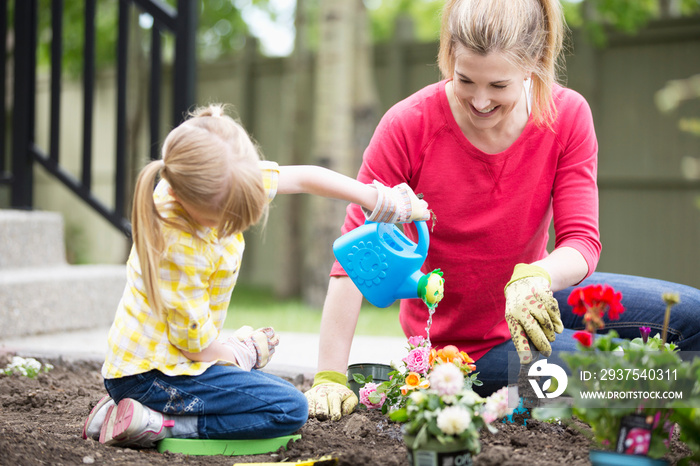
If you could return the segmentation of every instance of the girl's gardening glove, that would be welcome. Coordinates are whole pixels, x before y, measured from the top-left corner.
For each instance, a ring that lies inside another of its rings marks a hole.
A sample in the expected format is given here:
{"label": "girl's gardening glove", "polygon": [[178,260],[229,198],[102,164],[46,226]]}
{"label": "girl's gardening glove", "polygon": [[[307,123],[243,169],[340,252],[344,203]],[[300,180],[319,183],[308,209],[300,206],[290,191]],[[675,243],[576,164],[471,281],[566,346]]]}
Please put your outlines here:
{"label": "girl's gardening glove", "polygon": [[345,375],[339,372],[333,371],[320,371],[315,376],[313,386],[305,394],[308,402],[309,410],[309,416],[318,418],[320,420],[330,419],[334,421],[341,419],[342,416],[352,413],[358,404],[358,398],[346,385],[347,379]]}
{"label": "girl's gardening glove", "polygon": [[528,364],[532,362],[532,355],[530,349],[530,343],[545,356],[549,356],[552,350],[550,343],[555,340],[555,333],[562,333],[563,327],[557,302],[550,289],[551,279],[546,270],[538,266],[526,264],[516,264],[513,274],[505,289],[506,305],[505,316],[515,347],[518,353],[521,364]]}
{"label": "girl's gardening glove", "polygon": [[[256,354],[255,350],[251,350],[246,344],[234,337],[231,337],[221,343],[232,351],[235,357],[235,365],[246,371],[250,371],[256,363]],[[217,364],[229,365],[229,361],[219,361]]]}
{"label": "girl's gardening glove", "polygon": [[234,339],[246,346],[251,354],[255,356],[251,367],[257,369],[264,367],[270,360],[275,351],[275,347],[279,344],[279,338],[272,327],[267,327],[254,330],[249,326],[243,326],[235,332],[233,337],[229,338],[228,342]]}
{"label": "girl's gardening glove", "polygon": [[374,209],[370,212],[363,208],[367,220],[375,222],[392,223],[405,223],[417,220],[425,221],[430,220],[431,216],[427,202],[420,199],[416,196],[411,188],[405,183],[390,188],[375,180],[372,186],[378,190],[378,198]]}

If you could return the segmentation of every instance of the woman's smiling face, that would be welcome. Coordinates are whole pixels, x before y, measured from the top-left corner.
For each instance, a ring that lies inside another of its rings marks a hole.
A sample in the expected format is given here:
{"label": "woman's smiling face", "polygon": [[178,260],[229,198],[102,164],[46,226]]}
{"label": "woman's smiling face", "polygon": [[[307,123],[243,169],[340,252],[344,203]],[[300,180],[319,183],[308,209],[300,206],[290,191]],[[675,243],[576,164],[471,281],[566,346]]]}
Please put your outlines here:
{"label": "woman's smiling face", "polygon": [[479,55],[458,44],[455,49],[455,67],[453,85],[454,95],[470,124],[477,130],[487,130],[501,128],[508,124],[515,108],[522,100],[524,104],[524,82],[528,75],[505,59],[503,54],[499,52],[493,52],[486,55]]}

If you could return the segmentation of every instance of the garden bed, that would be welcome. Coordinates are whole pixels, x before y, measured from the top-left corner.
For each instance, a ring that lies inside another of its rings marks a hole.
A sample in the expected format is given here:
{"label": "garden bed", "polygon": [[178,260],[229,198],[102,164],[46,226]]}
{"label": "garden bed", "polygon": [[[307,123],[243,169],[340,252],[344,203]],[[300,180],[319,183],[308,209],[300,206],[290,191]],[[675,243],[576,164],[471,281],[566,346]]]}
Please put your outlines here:
{"label": "garden bed", "polygon": [[[327,455],[337,458],[340,465],[408,466],[406,453],[398,425],[390,422],[378,412],[361,410],[337,422],[310,420],[300,431],[302,439],[273,454],[241,457],[211,456],[198,457],[167,453],[161,454],[154,450],[139,450],[104,446],[98,442],[81,438],[83,422],[92,407],[105,393],[97,363],[67,361],[50,361],[56,368],[33,378],[0,375],[0,464],[23,465],[55,464],[72,465],[76,464],[193,465],[231,465],[235,463],[294,461],[321,457]],[[590,442],[586,436],[587,426],[578,423],[571,427],[529,420],[527,424],[495,422],[498,434],[482,433],[483,451],[475,460],[474,465],[520,465],[538,466],[566,464],[570,466],[590,464],[588,457]],[[673,462],[689,453],[686,446],[674,439],[667,459]],[[300,378],[295,383],[300,390],[307,390],[311,382]],[[9,356],[0,356],[0,367],[6,367]]]}

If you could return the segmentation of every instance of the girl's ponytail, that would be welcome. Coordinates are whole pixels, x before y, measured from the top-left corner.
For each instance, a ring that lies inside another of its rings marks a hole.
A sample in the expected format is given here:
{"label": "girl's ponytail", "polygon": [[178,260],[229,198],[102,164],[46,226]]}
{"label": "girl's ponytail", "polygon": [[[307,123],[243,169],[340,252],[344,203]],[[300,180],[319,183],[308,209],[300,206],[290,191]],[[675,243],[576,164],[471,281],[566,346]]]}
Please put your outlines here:
{"label": "girl's ponytail", "polygon": [[141,269],[141,273],[145,289],[150,306],[158,317],[160,316],[163,305],[158,283],[158,267],[164,244],[161,230],[162,218],[156,207],[153,196],[154,187],[159,173],[164,167],[163,159],[151,162],[143,168],[138,178],[135,189],[132,212],[132,226],[133,238]]}

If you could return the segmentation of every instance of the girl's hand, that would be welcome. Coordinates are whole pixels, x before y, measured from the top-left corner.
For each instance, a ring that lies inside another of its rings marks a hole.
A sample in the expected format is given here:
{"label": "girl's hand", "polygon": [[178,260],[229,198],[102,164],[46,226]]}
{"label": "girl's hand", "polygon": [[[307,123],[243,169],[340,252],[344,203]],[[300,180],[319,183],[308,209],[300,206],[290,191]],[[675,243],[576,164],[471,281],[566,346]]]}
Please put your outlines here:
{"label": "girl's hand", "polygon": [[252,350],[243,342],[234,337],[231,337],[221,343],[225,348],[232,352],[235,358],[235,364],[242,369],[249,372],[255,365],[257,356],[254,350]]}
{"label": "girl's hand", "polygon": [[229,338],[228,342],[234,339],[246,346],[249,349],[250,353],[255,355],[254,361],[252,367],[258,369],[264,367],[270,360],[275,351],[276,346],[279,344],[279,338],[272,327],[267,327],[254,330],[249,326],[243,326],[235,332],[234,337]]}
{"label": "girl's hand", "polygon": [[375,180],[372,186],[376,188],[378,193],[377,203],[371,213],[364,209],[366,219],[374,222],[391,223],[405,223],[418,220],[425,221],[430,220],[431,214],[428,208],[427,202],[418,198],[410,187],[405,183],[400,184],[390,188]]}

